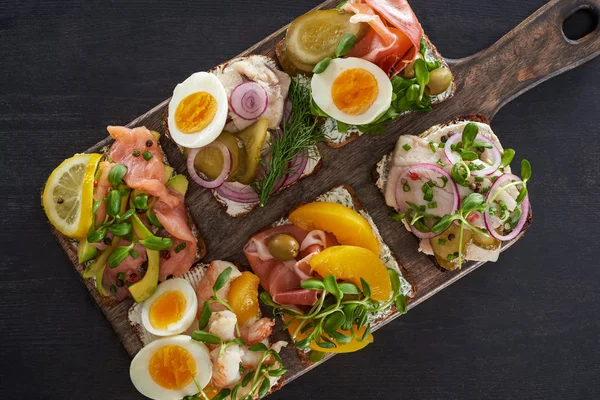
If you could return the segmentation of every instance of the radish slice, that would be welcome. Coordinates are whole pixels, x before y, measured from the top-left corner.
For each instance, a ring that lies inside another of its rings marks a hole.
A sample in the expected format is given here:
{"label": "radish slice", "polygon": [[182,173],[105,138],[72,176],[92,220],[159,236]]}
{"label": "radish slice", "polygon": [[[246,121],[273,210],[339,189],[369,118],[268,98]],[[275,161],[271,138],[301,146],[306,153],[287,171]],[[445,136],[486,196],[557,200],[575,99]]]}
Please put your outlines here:
{"label": "radish slice", "polygon": [[[492,148],[486,148],[484,152],[480,155],[480,159],[475,160],[470,162],[479,166],[483,166],[483,169],[475,169],[471,171],[471,175],[476,176],[488,176],[495,172],[501,165],[502,155],[496,145],[490,140],[490,139],[479,133],[474,140],[488,143],[492,145]],[[444,152],[446,157],[451,164],[455,164],[458,162],[463,161],[459,153],[451,149],[451,145],[455,145],[462,140],[462,134],[455,134],[447,140],[444,148]]]}
{"label": "radish slice", "polygon": [[[458,187],[449,174],[441,168],[432,164],[417,164],[410,167],[403,172],[398,179],[395,190],[395,196],[397,208],[401,213],[407,212],[410,208],[408,202],[427,207],[427,203],[436,202],[436,208],[426,208],[426,213],[441,217],[446,214],[453,214],[459,206],[460,198]],[[421,187],[431,180],[434,185],[430,187],[433,192],[433,199],[430,201],[423,200],[424,194]],[[439,233],[427,232],[422,232],[411,225],[410,227],[412,231],[417,237],[425,239],[431,238],[439,235]]]}
{"label": "radish slice", "polygon": [[223,154],[224,167],[219,176],[213,180],[206,180],[199,176],[195,168],[194,162],[197,155],[201,148],[195,148],[190,150],[187,160],[187,169],[190,176],[196,183],[203,187],[211,189],[221,186],[229,176],[231,172],[233,164],[233,160],[229,149],[221,142],[215,140],[205,147],[216,147]]}
{"label": "radish slice", "polygon": [[233,112],[242,119],[249,120],[254,120],[258,118],[266,111],[268,104],[268,98],[266,90],[256,82],[244,82],[235,87],[230,96],[230,105]]}
{"label": "radish slice", "polygon": [[[497,217],[491,216],[489,212],[489,206],[485,213],[484,217],[486,228],[491,235],[496,239],[503,241],[507,241],[515,238],[522,230],[527,220],[530,206],[528,194],[524,199],[521,205],[521,216],[514,229],[506,235],[503,235],[497,232],[494,228],[494,222],[505,224]],[[486,202],[489,202],[496,193],[504,187],[514,181],[521,181],[521,178],[512,174],[504,174],[497,179],[492,186],[486,197]],[[515,209],[506,212],[509,214]],[[495,200],[493,202],[497,204]]]}

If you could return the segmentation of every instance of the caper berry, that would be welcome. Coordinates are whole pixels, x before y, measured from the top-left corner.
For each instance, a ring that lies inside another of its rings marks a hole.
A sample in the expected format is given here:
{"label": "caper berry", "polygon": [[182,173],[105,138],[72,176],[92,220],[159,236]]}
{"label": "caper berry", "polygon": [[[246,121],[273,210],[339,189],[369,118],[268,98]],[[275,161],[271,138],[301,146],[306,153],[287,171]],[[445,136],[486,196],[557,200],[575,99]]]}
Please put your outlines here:
{"label": "caper berry", "polygon": [[453,76],[451,72],[446,68],[440,67],[430,72],[429,82],[427,85],[425,90],[427,94],[432,95],[437,95],[442,93],[446,91],[451,84]]}
{"label": "caper berry", "polygon": [[300,246],[299,242],[293,237],[289,235],[285,234],[277,234],[270,239],[268,243],[268,249],[272,256],[278,260],[283,261],[287,261],[295,259],[298,254]]}
{"label": "caper berry", "polygon": [[418,53],[415,59],[403,69],[400,73],[402,77],[407,79],[411,79],[415,77],[415,73],[414,64],[417,59],[423,59],[423,56],[419,53]]}

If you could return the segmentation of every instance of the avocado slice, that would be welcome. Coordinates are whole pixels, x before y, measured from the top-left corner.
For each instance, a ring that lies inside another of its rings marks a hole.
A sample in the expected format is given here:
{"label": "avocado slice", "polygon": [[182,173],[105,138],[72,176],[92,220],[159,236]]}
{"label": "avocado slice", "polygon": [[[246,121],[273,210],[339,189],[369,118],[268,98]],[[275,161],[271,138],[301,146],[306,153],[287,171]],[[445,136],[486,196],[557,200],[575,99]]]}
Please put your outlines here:
{"label": "avocado slice", "polygon": [[187,179],[184,175],[178,174],[170,179],[167,183],[167,187],[171,187],[171,188],[184,196],[185,196],[186,192],[187,192],[188,186],[189,183]]}
{"label": "avocado slice", "polygon": [[160,138],[161,134],[159,132],[155,131],[151,130],[153,131],[150,131],[150,132],[156,141],[158,142]]}
{"label": "avocado slice", "polygon": [[167,180],[168,181],[173,175],[173,173],[174,169],[170,166],[169,165],[165,165],[164,168],[165,172],[165,176]]}
{"label": "avocado slice", "polygon": [[248,185],[254,182],[256,178],[260,164],[261,158],[260,152],[267,137],[267,130],[269,121],[265,118],[261,118],[251,125],[238,133],[237,136],[243,143],[245,152],[245,165],[241,165],[240,171],[235,174],[231,177],[236,181]]}
{"label": "avocado slice", "polygon": [[88,243],[87,239],[82,239],[84,240],[79,241],[78,248],[78,260],[80,264],[82,264],[96,257],[98,252],[98,249]]}
{"label": "avocado slice", "polygon": [[[129,287],[129,291],[136,302],[140,303],[145,300],[153,294],[157,288],[159,273],[159,251],[146,249],[148,260],[148,267],[146,273],[142,279]],[[132,225],[136,236],[140,239],[145,239],[152,234],[142,222],[137,215],[134,214],[131,219]]]}
{"label": "avocado slice", "polygon": [[83,278],[90,278],[95,275],[101,268],[103,271],[106,264],[110,255],[117,247],[119,241],[119,237],[113,237],[113,239],[110,246],[103,251],[102,252],[95,261],[86,268],[83,273]]}

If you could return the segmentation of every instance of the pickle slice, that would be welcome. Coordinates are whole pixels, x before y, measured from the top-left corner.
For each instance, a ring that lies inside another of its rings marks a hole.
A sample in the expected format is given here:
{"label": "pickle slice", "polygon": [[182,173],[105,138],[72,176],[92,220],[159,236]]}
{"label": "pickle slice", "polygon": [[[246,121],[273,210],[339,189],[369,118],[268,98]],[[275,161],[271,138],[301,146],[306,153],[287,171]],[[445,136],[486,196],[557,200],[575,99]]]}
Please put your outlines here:
{"label": "pickle slice", "polygon": [[[210,179],[216,179],[220,174],[223,169],[223,156],[220,150],[213,147],[205,147],[199,151],[194,161],[194,164],[197,171],[202,173]],[[229,149],[232,157],[232,170],[230,174],[230,179],[237,171],[239,166],[239,162],[242,155],[238,139],[231,133],[224,130],[217,139]],[[184,153],[186,156],[189,150],[187,148]]]}
{"label": "pickle slice", "polygon": [[297,76],[298,74],[302,74],[308,76],[312,76],[312,72],[314,65],[296,62],[290,59],[287,55],[287,51],[284,39],[279,46],[276,53],[280,64],[286,73],[287,73],[291,76]]}
{"label": "pickle slice", "polygon": [[324,58],[333,56],[337,45],[343,36],[350,33],[355,35],[359,41],[365,35],[368,30],[368,24],[364,23],[351,23],[350,20],[353,14],[347,13],[334,9],[328,10],[313,10],[299,17],[293,21],[288,30],[286,38],[286,55],[291,62],[295,65],[307,64],[313,66]]}
{"label": "pickle slice", "polygon": [[232,179],[238,182],[248,185],[254,182],[256,178],[260,164],[261,156],[260,152],[267,137],[267,131],[269,122],[267,118],[261,118],[253,124],[236,134],[238,139],[242,141],[243,145],[243,163],[240,163],[239,170],[236,174],[232,175]]}
{"label": "pickle slice", "polygon": [[[454,270],[459,267],[457,256],[459,249],[460,226],[454,222],[445,232],[440,235],[430,239],[431,246],[434,252],[435,259],[441,267],[447,270]],[[463,252],[463,260],[466,247],[472,237],[472,231],[465,228],[463,232],[462,248]],[[440,239],[442,240],[442,244],[440,244]]]}

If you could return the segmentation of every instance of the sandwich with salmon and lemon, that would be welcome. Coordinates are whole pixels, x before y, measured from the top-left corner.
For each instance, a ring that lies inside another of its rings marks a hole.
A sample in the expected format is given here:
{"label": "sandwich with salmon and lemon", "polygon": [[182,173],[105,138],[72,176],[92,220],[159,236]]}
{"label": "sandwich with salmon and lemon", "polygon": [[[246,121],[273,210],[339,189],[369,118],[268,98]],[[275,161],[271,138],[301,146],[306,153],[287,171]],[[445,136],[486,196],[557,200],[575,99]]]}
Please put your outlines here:
{"label": "sandwich with salmon and lemon", "polygon": [[331,147],[341,147],[364,133],[379,134],[384,133],[386,124],[411,111],[427,111],[435,104],[453,97],[455,86],[453,76],[447,64],[424,33],[419,21],[406,0],[351,0],[340,3],[335,9],[311,11],[295,19],[288,28],[285,38],[280,41],[276,49],[278,59],[284,70],[292,76],[300,76],[310,81],[312,93],[312,111],[319,119],[320,129]]}
{"label": "sandwich with salmon and lemon", "polygon": [[393,153],[383,157],[374,170],[376,185],[384,195],[387,205],[394,209],[391,216],[415,235],[419,240],[419,251],[429,255],[437,266],[443,270],[458,270],[468,261],[497,261],[503,245],[519,237],[531,224],[531,210],[527,185],[531,177],[531,165],[526,159],[522,159],[520,177],[512,173],[511,166],[516,151],[503,147],[489,125],[487,118],[481,115],[468,115],[443,124],[436,125],[419,135],[404,135],[399,138]]}
{"label": "sandwich with salmon and lemon", "polygon": [[292,211],[287,218],[283,218],[250,238],[243,249],[252,270],[257,275],[264,290],[260,297],[263,302],[282,315],[286,329],[294,343],[303,362],[319,362],[326,354],[358,351],[373,341],[372,329],[395,312],[406,313],[406,303],[415,293],[403,270],[381,237],[373,221],[356,197],[351,187],[345,185],[336,187],[320,196],[314,202],[301,205]]}
{"label": "sandwich with salmon and lemon", "polygon": [[143,127],[132,128],[109,126],[108,131],[114,142],[102,153],[78,154],[66,160],[54,170],[48,179],[42,194],[43,207],[50,222],[63,238],[72,243],[72,248],[79,264],[77,268],[90,287],[95,287],[97,296],[104,305],[114,305],[131,295],[136,302],[142,302],[153,294],[159,282],[182,275],[206,253],[206,246],[185,207],[184,198],[189,184],[185,176],[176,174],[168,164],[159,143],[160,135]]}

